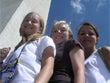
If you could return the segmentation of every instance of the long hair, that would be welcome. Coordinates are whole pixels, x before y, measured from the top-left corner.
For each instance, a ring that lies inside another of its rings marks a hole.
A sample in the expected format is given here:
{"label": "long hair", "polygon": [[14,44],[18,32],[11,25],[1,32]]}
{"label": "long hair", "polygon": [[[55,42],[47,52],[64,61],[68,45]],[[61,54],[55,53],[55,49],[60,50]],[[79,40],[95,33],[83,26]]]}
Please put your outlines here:
{"label": "long hair", "polygon": [[[44,35],[45,31],[44,25],[44,21],[41,16],[37,13],[33,12],[28,13],[26,16],[25,15],[23,22],[22,20],[21,26],[19,30],[20,35],[22,38],[20,42],[19,41],[18,45],[16,45],[15,49],[16,49],[23,44],[27,42],[33,41],[40,37]],[[25,19],[30,15],[37,15],[39,17],[40,27],[41,33],[36,32],[36,33],[33,34],[28,37],[26,37],[23,31],[23,27],[24,29],[23,25],[25,21]]]}

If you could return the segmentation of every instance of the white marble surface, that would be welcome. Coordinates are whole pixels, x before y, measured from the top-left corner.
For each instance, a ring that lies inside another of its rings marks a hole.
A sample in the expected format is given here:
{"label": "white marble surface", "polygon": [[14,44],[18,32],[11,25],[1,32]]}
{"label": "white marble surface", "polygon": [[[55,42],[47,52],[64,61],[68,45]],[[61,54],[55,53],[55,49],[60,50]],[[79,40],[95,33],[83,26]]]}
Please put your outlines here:
{"label": "white marble surface", "polygon": [[28,12],[33,11],[34,11],[40,14],[43,18],[45,22],[45,24],[46,24],[48,16],[50,6],[51,2],[51,0],[0,0],[0,48],[5,47],[9,47],[9,46],[13,49],[15,46],[20,40],[19,31],[20,25],[24,17]]}

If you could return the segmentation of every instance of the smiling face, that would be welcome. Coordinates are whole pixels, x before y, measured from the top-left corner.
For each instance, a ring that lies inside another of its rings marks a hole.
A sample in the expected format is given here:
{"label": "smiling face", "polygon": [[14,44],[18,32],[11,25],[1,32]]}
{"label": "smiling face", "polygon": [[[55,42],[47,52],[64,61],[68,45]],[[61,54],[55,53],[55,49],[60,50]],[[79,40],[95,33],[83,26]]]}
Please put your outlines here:
{"label": "smiling face", "polygon": [[78,33],[78,39],[80,43],[81,43],[84,48],[95,48],[95,46],[98,42],[99,39],[96,32],[95,31],[92,26],[87,25],[83,25],[83,27],[82,25]]}
{"label": "smiling face", "polygon": [[53,29],[52,34],[51,36],[56,44],[59,44],[68,40],[69,39],[69,35],[68,28],[66,24],[62,24],[57,28]]}
{"label": "smiling face", "polygon": [[26,37],[30,37],[29,36],[37,33],[40,34],[42,33],[42,29],[43,29],[41,25],[41,23],[40,16],[35,13],[29,13],[24,19],[21,26],[21,31],[20,31],[22,36]]}
{"label": "smiling face", "polygon": [[56,22],[55,22],[51,31],[51,36],[56,45],[62,44],[66,41],[70,39],[72,39],[73,35],[71,30],[68,24],[69,23],[67,23],[64,21],[58,21]]}

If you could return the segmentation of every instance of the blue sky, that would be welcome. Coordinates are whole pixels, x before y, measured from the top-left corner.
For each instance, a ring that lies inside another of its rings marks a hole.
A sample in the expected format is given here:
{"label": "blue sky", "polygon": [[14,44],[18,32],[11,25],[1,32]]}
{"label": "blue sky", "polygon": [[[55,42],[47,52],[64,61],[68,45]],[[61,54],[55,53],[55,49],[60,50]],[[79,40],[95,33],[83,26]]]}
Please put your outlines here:
{"label": "blue sky", "polygon": [[77,29],[80,25],[83,22],[87,21],[93,23],[98,29],[100,36],[100,40],[97,46],[98,47],[100,47],[106,45],[110,46],[110,22],[109,24],[110,20],[110,1],[108,0],[52,0],[49,13],[48,17],[47,26],[46,34],[49,35],[50,33],[50,31],[54,21],[57,20],[64,20],[71,24],[72,25],[70,25],[74,34],[74,38],[77,39]]}

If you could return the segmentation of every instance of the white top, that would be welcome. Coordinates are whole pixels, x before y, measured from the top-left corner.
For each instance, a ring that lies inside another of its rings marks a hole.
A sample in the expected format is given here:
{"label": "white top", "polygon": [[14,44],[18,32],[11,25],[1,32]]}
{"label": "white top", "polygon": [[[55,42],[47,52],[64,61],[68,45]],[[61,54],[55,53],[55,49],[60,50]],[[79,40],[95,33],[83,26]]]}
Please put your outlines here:
{"label": "white top", "polygon": [[[54,55],[56,55],[56,50],[55,45],[53,41],[50,37],[46,36],[44,36],[40,38],[39,39],[25,45],[25,44],[21,46],[14,52],[10,54],[10,57],[13,53],[14,54],[13,58],[15,58],[19,56],[20,52],[21,52],[20,58],[20,62],[17,66],[16,69],[17,67],[17,74],[13,80],[12,79],[11,83],[34,83],[34,80],[37,76],[40,71],[41,67],[41,64],[42,54],[46,47],[51,46],[54,48]],[[22,48],[23,50],[21,53]],[[24,50],[23,48],[24,46]]]}
{"label": "white top", "polygon": [[85,69],[86,83],[110,83],[110,73],[106,67],[103,61],[98,52],[98,50],[97,50],[93,52],[89,58],[88,56],[88,58],[85,62]]}

